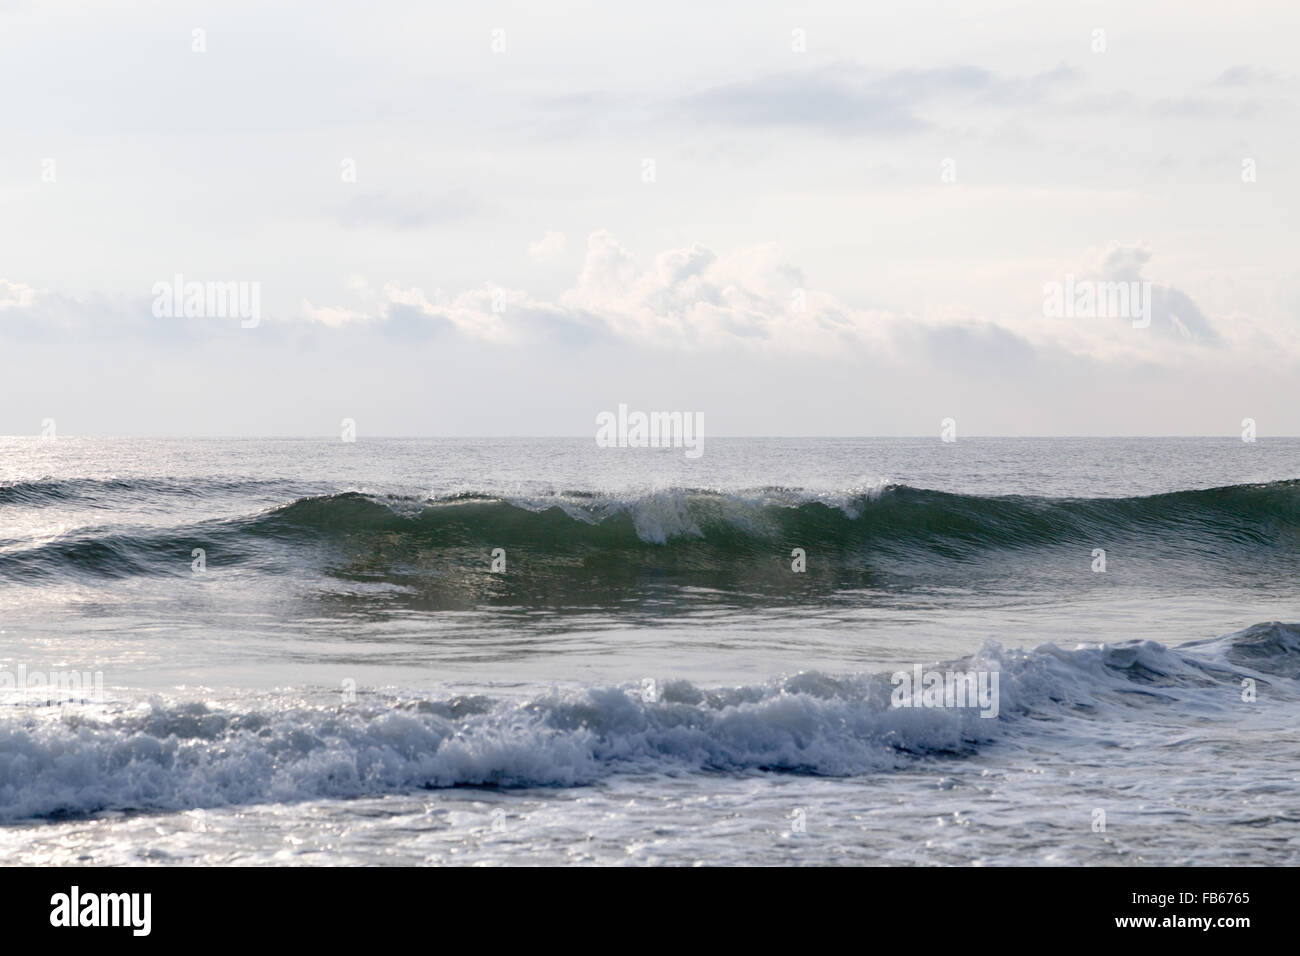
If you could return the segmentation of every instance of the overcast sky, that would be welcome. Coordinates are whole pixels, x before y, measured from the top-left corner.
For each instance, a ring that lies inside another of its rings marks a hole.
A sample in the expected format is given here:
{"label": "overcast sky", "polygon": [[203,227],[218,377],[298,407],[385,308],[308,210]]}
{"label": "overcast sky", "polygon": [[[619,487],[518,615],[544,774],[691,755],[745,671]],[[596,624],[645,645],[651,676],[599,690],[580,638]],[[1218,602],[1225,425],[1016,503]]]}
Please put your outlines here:
{"label": "overcast sky", "polygon": [[[61,435],[337,435],[341,417],[356,419],[358,435],[591,435],[596,413],[618,407],[703,412],[711,435],[934,435],[949,416],[962,434],[1234,434],[1253,416],[1261,436],[1300,433],[1300,260],[1297,256],[1300,7],[1292,2],[1020,3],[334,3],[0,3],[0,434],[35,434],[52,417]],[[1066,281],[1150,281],[1152,321],[1044,315],[1044,287]],[[154,314],[156,283],[185,281],[258,283],[261,322]]]}

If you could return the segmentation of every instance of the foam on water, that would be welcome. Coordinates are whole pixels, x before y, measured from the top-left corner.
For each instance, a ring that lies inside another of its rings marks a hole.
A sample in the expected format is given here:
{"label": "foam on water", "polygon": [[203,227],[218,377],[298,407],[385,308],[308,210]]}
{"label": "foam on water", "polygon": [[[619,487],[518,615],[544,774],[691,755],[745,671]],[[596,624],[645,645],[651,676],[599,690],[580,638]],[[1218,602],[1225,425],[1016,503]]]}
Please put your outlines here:
{"label": "foam on water", "polygon": [[644,700],[639,686],[595,687],[537,696],[427,700],[363,694],[351,705],[281,697],[229,708],[159,698],[57,712],[9,706],[0,719],[0,820],[51,819],[110,810],[170,810],[400,793],[419,788],[574,786],[625,773],[773,772],[841,776],[894,772],[928,760],[963,759],[989,746],[1019,749],[1050,730],[1067,736],[1122,735],[1129,724],[1149,716],[1208,717],[1228,723],[1243,714],[1239,684],[1245,676],[1270,689],[1271,698],[1295,701],[1300,670],[1300,626],[1270,622],[1211,642],[1170,649],[1150,641],[1063,649],[1050,644],[1025,652],[988,644],[966,661],[935,665],[938,669],[998,672],[1000,695],[997,718],[983,718],[975,708],[894,708],[888,672],[840,677],[810,671],[760,685],[708,690],[683,681],[665,684],[653,701]]}

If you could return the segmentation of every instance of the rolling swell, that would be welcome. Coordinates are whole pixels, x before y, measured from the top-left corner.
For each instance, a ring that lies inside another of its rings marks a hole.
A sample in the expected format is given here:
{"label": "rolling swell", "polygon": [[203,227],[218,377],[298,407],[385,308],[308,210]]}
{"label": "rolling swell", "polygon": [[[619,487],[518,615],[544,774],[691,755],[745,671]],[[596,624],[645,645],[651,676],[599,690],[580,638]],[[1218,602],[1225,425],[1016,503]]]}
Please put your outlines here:
{"label": "rolling swell", "polygon": [[[838,496],[814,495],[791,489],[763,489],[741,494],[679,489],[626,497],[579,492],[509,499],[469,493],[436,499],[371,495],[354,492],[309,496],[251,514],[160,529],[113,526],[83,528],[37,544],[6,540],[0,553],[0,578],[15,583],[69,575],[107,578],[189,573],[189,553],[198,546],[212,554],[213,566],[284,574],[312,567],[343,578],[382,579],[406,585],[443,577],[447,586],[463,587],[466,578],[455,567],[483,568],[492,548],[506,548],[518,581],[571,579],[620,585],[647,579],[690,579],[702,586],[761,590],[769,579],[789,580],[790,552],[802,547],[810,557],[805,582],[834,587],[869,586],[890,569],[989,566],[991,556],[1050,565],[1054,553],[1077,557],[1095,547],[1114,548],[1149,562],[1211,559],[1234,568],[1294,566],[1300,537],[1300,480],[1123,498],[1057,498],[963,495],[898,485]],[[27,486],[0,487],[0,502],[19,507],[36,493],[63,498],[78,492],[66,482],[40,489]],[[100,484],[96,495],[113,491]]]}
{"label": "rolling swell", "polygon": [[200,498],[223,494],[256,494],[292,487],[292,483],[279,480],[259,480],[234,477],[207,477],[200,479],[155,477],[148,478],[47,478],[13,482],[0,486],[0,505],[22,505],[34,508],[71,502],[84,507],[114,507],[125,501],[145,501],[151,498]]}
{"label": "rolling swell", "polygon": [[956,554],[979,548],[1007,548],[1096,540],[1102,533],[1118,531],[1175,531],[1251,544],[1277,544],[1300,530],[1300,479],[1260,485],[1242,485],[1131,498],[1056,499],[1027,496],[973,496],[894,485],[870,492],[831,498],[780,490],[743,495],[679,489],[630,498],[575,494],[517,501],[477,495],[463,495],[415,504],[410,499],[386,500],[353,493],[301,499],[253,520],[247,527],[253,533],[313,535],[366,530],[434,535],[450,543],[491,543],[505,540],[548,546],[585,545],[648,547],[698,540],[742,550],[795,540],[834,544],[866,543],[906,548],[923,547]]}

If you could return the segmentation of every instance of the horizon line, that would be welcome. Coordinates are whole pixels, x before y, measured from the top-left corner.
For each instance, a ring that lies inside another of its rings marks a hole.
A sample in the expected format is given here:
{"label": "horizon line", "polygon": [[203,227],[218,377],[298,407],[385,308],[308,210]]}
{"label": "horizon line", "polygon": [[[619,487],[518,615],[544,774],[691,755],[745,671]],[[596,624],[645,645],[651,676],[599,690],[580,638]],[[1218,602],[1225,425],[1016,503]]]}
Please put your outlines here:
{"label": "horizon line", "polygon": [[[563,440],[594,439],[593,434],[505,435],[469,435],[409,434],[357,436],[350,441],[342,441],[337,435],[323,434],[117,434],[82,433],[61,434],[50,440],[36,433],[0,434],[0,440],[25,439],[54,442],[71,439],[139,440],[273,440],[328,441],[346,444],[368,441],[458,440],[465,441],[496,440]],[[809,435],[739,434],[702,436],[710,441],[731,440],[937,440],[946,444],[955,444],[963,441],[995,439],[1029,440],[1132,439],[1192,440],[1197,439],[1241,439],[1239,434],[1066,434],[1056,435],[972,434],[946,442],[936,434],[879,435]],[[1300,438],[1300,435],[1257,435],[1255,440]]]}

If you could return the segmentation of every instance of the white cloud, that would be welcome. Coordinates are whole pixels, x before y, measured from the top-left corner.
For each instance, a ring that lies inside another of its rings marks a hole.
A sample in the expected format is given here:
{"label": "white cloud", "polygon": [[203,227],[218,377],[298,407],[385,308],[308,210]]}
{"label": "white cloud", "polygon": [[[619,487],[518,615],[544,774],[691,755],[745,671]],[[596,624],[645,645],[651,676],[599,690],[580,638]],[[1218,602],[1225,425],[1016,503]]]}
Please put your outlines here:
{"label": "white cloud", "polygon": [[0,279],[0,310],[15,308],[28,308],[34,303],[36,296],[35,290],[28,286],[10,282],[6,280]]}
{"label": "white cloud", "polygon": [[551,259],[565,252],[565,235],[560,232],[548,231],[541,239],[530,244],[527,253],[529,258],[540,261]]}
{"label": "white cloud", "polygon": [[[1033,276],[1011,272],[993,273],[987,281],[1007,290],[1024,289],[1008,301],[1023,303],[991,315],[963,305],[942,306],[903,301],[890,308],[862,308],[815,284],[779,245],[768,243],[719,254],[699,243],[664,250],[643,263],[605,229],[590,234],[584,261],[570,287],[549,299],[515,288],[485,285],[451,291],[398,282],[374,283],[355,275],[346,281],[351,301],[320,304],[305,298],[290,315],[266,315],[265,333],[314,327],[327,336],[367,331],[406,344],[459,339],[499,349],[604,345],[657,353],[677,352],[723,362],[735,354],[851,362],[867,358],[902,368],[960,364],[976,369],[1011,362],[1031,365],[1041,356],[1064,355],[1102,364],[1178,366],[1204,359],[1211,353],[1268,363],[1292,362],[1300,358],[1300,333],[1285,322],[1270,322],[1231,304],[1212,319],[1187,292],[1151,277],[1157,258],[1149,242],[1115,241]],[[127,336],[169,342],[223,333],[220,321],[153,320],[144,300],[84,300],[46,292],[16,282],[0,280],[1,332],[46,338]],[[1151,328],[1140,329],[1124,318],[1047,318],[1042,307],[1045,282],[1063,282],[1069,275],[1078,280],[1151,282]]]}
{"label": "white cloud", "polygon": [[[718,356],[739,350],[772,356],[785,354],[843,361],[867,355],[899,365],[926,363],[936,356],[946,362],[1033,361],[1036,355],[1063,354],[1101,363],[1179,365],[1208,350],[1227,349],[1251,354],[1264,342],[1272,359],[1300,357],[1300,341],[1239,310],[1221,330],[1186,292],[1146,275],[1156,254],[1148,243],[1117,240],[1100,249],[1081,251],[1074,264],[1030,282],[1063,281],[1068,274],[1079,280],[1151,282],[1152,320],[1150,329],[1135,329],[1128,318],[1047,318],[1042,311],[1041,285],[1026,286],[1028,310],[991,316],[959,307],[921,308],[910,302],[892,310],[853,307],[828,290],[816,288],[777,244],[763,244],[720,255],[699,244],[665,250],[643,264],[607,230],[590,234],[585,259],[572,286],[553,299],[541,299],[517,289],[476,288],[453,294],[391,284],[373,298],[364,282],[353,281],[365,306],[317,308],[305,303],[305,317],[329,326],[372,322],[398,338],[417,341],[450,334],[507,348],[557,339],[572,343],[613,342],[640,349]],[[1014,279],[998,274],[993,279],[1004,285]]]}
{"label": "white cloud", "polygon": [[341,327],[350,323],[368,321],[371,317],[363,311],[333,307],[315,307],[309,300],[303,299],[301,308],[304,317],[314,322],[333,327]]}

